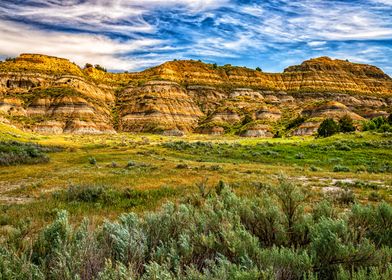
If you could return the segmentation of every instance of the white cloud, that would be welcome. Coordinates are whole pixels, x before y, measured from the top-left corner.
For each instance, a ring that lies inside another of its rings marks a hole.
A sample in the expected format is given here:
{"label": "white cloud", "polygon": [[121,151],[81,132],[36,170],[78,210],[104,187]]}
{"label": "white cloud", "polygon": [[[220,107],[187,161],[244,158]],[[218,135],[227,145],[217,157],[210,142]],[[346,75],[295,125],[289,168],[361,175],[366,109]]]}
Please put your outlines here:
{"label": "white cloud", "polygon": [[318,47],[323,46],[328,42],[324,41],[311,41],[307,43],[310,47]]}
{"label": "white cloud", "polygon": [[[290,54],[298,59],[306,58],[309,54],[339,56],[347,55],[350,61],[355,54],[361,60],[380,61],[387,65],[384,58],[374,48],[357,44],[353,41],[367,41],[385,39],[392,39],[392,22],[390,18],[392,0],[343,1],[337,0],[299,0],[259,1],[255,4],[245,4],[233,0],[51,0],[31,0],[22,5],[9,1],[0,1],[0,55],[12,56],[24,52],[37,52],[66,57],[82,65],[87,62],[102,64],[109,69],[124,70],[140,69],[173,58],[199,57],[205,59],[221,61],[233,59],[240,61],[242,57],[261,56],[270,57],[280,64]],[[387,54],[391,54],[391,48],[387,46],[382,49]],[[41,3],[39,7],[28,5],[32,2]],[[5,21],[4,18],[12,18],[14,21]],[[298,46],[295,53],[290,51]],[[138,54],[128,55],[131,51]]]}
{"label": "white cloud", "polygon": [[[241,8],[241,12],[257,16],[257,20],[247,21],[241,19],[242,15],[231,15],[234,19],[233,23],[243,28],[271,41],[280,42],[301,41],[305,42],[320,41],[330,41],[392,39],[392,22],[389,14],[379,10],[375,4],[373,6],[362,4],[337,1],[313,0],[314,1],[306,0],[302,1],[296,0],[285,0],[284,3],[275,6],[267,2],[258,6],[250,5]],[[385,4],[392,1],[385,0],[379,0]]]}
{"label": "white cloud", "polygon": [[[88,62],[100,64],[111,69],[122,70],[130,70],[140,68],[140,64],[152,64],[159,61],[155,60],[144,61],[120,58],[128,52],[143,49],[150,48],[154,51],[159,49],[165,41],[161,40],[140,38],[123,42],[109,39],[103,36],[99,36],[82,34],[65,34],[61,32],[53,32],[41,31],[27,28],[26,26],[0,20],[0,53],[9,56],[15,56],[21,53],[29,52],[30,53],[39,53],[68,58],[81,66]],[[25,30],[23,36],[21,36],[21,30]]]}

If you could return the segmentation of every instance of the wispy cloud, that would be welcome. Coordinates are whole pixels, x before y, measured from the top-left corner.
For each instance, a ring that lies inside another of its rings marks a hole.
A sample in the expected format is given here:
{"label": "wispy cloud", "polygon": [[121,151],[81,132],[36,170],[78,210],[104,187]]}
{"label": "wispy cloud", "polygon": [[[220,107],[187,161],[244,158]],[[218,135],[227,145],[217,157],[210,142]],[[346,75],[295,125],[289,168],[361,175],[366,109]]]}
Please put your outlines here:
{"label": "wispy cloud", "polygon": [[[104,36],[80,34],[66,34],[56,31],[45,31],[35,30],[19,24],[2,21],[0,27],[0,54],[5,54],[9,56],[15,56],[23,52],[39,53],[64,57],[68,58],[81,65],[87,62],[96,63],[103,65],[110,65],[113,69],[122,70],[135,69],[139,67],[141,63],[146,63],[147,61],[142,62],[126,56],[130,52],[142,49],[149,49],[153,52],[159,50],[161,45],[164,50],[164,40],[141,38],[137,39],[122,41],[111,40]],[[25,34],[21,37],[21,30],[25,30]],[[158,63],[161,61],[155,60],[154,62]]]}
{"label": "wispy cloud", "polygon": [[276,1],[236,0],[115,0],[53,0],[49,1],[37,0],[5,0],[0,2],[0,55],[14,55],[21,52],[36,52],[67,57],[82,65],[86,62],[99,63],[111,69],[122,70],[134,70],[149,66],[174,58],[195,58],[222,63],[240,64],[252,67],[261,66],[264,70],[279,71],[285,67],[284,63],[295,63],[313,56],[327,55],[355,60],[371,63],[390,70],[392,63],[385,58],[392,54],[392,2],[388,0],[280,0]]}

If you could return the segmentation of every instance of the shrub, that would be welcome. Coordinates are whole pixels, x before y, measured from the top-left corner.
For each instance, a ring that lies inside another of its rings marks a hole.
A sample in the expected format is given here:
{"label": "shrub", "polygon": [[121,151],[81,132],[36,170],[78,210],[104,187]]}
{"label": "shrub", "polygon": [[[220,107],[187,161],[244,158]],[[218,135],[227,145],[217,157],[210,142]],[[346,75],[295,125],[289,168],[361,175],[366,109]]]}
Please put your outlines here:
{"label": "shrub", "polygon": [[314,225],[311,229],[311,237],[310,252],[312,257],[314,258],[315,270],[318,270],[321,279],[334,279],[339,268],[339,264],[349,268],[358,263],[365,265],[371,260],[375,249],[373,245],[368,242],[364,241],[358,244],[351,243],[346,241],[351,240],[351,231],[349,225],[345,220],[339,219],[321,218],[319,222]]}
{"label": "shrub", "polygon": [[88,202],[93,203],[97,202],[103,198],[106,194],[106,191],[104,187],[100,186],[88,186],[72,185],[67,189],[66,194],[66,200],[72,202],[70,201]]}
{"label": "shrub", "polygon": [[53,152],[57,152],[62,150],[62,148],[56,147],[47,147],[32,143],[27,143],[15,141],[0,141],[0,166],[5,166],[23,164],[32,164],[45,163],[49,162],[49,157],[45,153]]}
{"label": "shrub", "polygon": [[303,153],[297,153],[295,156],[296,159],[304,159],[305,157]]}
{"label": "shrub", "polygon": [[313,165],[312,164],[309,168],[309,170],[315,172],[321,170],[319,168]]}
{"label": "shrub", "polygon": [[377,192],[372,191],[369,195],[368,198],[371,201],[378,201],[382,200],[382,195],[381,195]]}
{"label": "shrub", "polygon": [[338,164],[340,165],[335,165],[333,168],[333,172],[350,172],[350,168],[347,167],[343,165]]}
{"label": "shrub", "polygon": [[[94,227],[85,219],[78,228],[70,224],[67,211],[59,211],[54,221],[37,233],[37,237],[18,246],[4,242],[0,248],[0,279],[7,279],[154,279],[205,279],[209,280],[228,279],[352,279],[389,279],[392,274],[391,260],[392,256],[392,206],[384,202],[374,206],[355,204],[349,209],[334,208],[330,201],[323,201],[313,206],[314,202],[308,203],[302,189],[281,176],[279,185],[253,191],[251,197],[238,196],[221,181],[215,191],[207,191],[206,180],[202,182],[200,196],[183,198],[181,203],[168,203],[155,212],[140,214],[130,213],[121,215],[117,220],[106,221],[100,226]],[[94,188],[74,189],[70,195],[77,200],[95,201],[109,190]],[[130,198],[147,200],[160,196],[169,190],[158,189],[147,193],[135,190],[116,193]]]}
{"label": "shrub", "polygon": [[337,123],[332,119],[325,119],[320,125],[320,126],[318,129],[318,135],[321,137],[328,137],[339,132],[339,127]]}
{"label": "shrub", "polygon": [[347,205],[351,204],[355,202],[355,195],[353,191],[351,189],[347,188],[343,188],[337,195],[336,199],[339,203]]}
{"label": "shrub", "polygon": [[268,150],[261,152],[265,155],[271,156],[275,156],[275,157],[279,156],[279,153],[275,151],[271,150]]}
{"label": "shrub", "polygon": [[224,169],[219,165],[211,165],[209,168],[209,170],[214,171],[220,171]]}
{"label": "shrub", "polygon": [[352,132],[356,130],[354,124],[353,126],[353,121],[348,115],[344,115],[339,121],[339,131],[342,132],[346,133],[348,132]]}
{"label": "shrub", "polygon": [[96,165],[97,163],[97,161],[95,157],[89,157],[88,160],[91,165]]}
{"label": "shrub", "polygon": [[126,165],[126,168],[137,166],[137,163],[133,161],[128,161]]}
{"label": "shrub", "polygon": [[94,67],[95,69],[105,72],[107,72],[106,68],[103,67],[98,64],[97,63]]}
{"label": "shrub", "polygon": [[242,125],[245,125],[253,121],[253,119],[251,115],[250,114],[246,114],[243,119],[242,121]]}
{"label": "shrub", "polygon": [[291,121],[290,122],[286,127],[286,130],[289,130],[298,126],[303,123],[306,119],[302,116],[300,116]]}
{"label": "shrub", "polygon": [[363,123],[363,130],[366,131],[388,132],[392,132],[392,128],[390,122],[390,117],[388,117],[388,119],[382,116],[379,116]]}

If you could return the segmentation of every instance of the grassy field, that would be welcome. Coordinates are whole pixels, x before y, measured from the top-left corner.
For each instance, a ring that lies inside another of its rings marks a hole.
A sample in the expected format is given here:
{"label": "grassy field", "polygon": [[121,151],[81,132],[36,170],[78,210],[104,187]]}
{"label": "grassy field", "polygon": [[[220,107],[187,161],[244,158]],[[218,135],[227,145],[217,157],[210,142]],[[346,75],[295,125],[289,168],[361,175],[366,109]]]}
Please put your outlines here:
{"label": "grassy field", "polygon": [[329,138],[317,139],[310,137],[303,138],[257,139],[228,136],[189,135],[184,137],[166,137],[158,135],[127,134],[103,135],[66,135],[46,136],[27,133],[1,125],[0,141],[4,142],[13,141],[35,143],[46,147],[57,147],[47,155],[50,161],[34,164],[24,164],[0,166],[0,230],[4,233],[11,231],[21,223],[28,222],[32,234],[54,217],[59,209],[65,209],[70,213],[71,221],[77,222],[87,215],[95,224],[100,224],[103,220],[117,217],[120,213],[132,211],[139,212],[156,209],[166,201],[178,201],[196,192],[205,193],[222,181],[231,186],[238,195],[251,196],[257,189],[276,184],[280,174],[316,193],[313,199],[316,201],[325,196],[340,196],[342,192],[349,197],[348,202],[359,201],[365,203],[372,203],[383,200],[392,202],[392,137],[388,134],[359,133],[333,136]]}

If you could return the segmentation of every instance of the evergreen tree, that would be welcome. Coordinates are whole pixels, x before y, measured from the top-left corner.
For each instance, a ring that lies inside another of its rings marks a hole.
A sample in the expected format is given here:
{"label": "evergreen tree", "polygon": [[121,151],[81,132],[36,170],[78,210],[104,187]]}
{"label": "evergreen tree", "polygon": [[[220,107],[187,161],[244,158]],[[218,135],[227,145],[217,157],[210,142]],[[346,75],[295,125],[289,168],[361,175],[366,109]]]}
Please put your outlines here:
{"label": "evergreen tree", "polygon": [[105,68],[98,64],[97,64],[93,67],[95,67],[95,69],[105,72],[107,72],[106,68]]}
{"label": "evergreen tree", "polygon": [[336,133],[339,132],[339,126],[333,119],[329,118],[323,121],[318,129],[318,135],[322,137],[327,137],[331,136]]}
{"label": "evergreen tree", "polygon": [[339,121],[339,126],[340,132],[345,132],[343,133],[352,132],[356,130],[356,129],[354,125],[353,126],[353,121],[348,115],[344,115]]}

